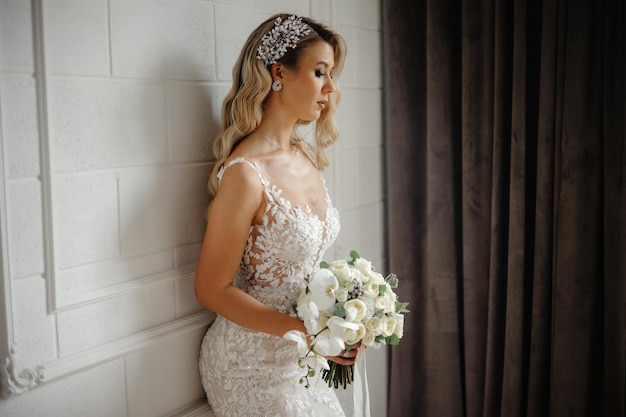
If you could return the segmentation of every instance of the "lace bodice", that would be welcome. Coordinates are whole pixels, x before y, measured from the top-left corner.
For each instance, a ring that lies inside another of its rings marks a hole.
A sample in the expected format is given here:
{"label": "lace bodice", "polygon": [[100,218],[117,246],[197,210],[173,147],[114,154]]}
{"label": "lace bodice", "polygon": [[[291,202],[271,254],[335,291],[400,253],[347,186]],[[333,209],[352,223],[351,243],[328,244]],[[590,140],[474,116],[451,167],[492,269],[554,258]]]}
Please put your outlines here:
{"label": "lace bodice", "polygon": [[335,239],[339,229],[339,223],[337,211],[332,205],[327,192],[325,201],[326,207],[324,219],[312,213],[311,207],[294,205],[288,200],[282,197],[282,190],[268,181],[262,173],[258,165],[243,158],[236,158],[223,167],[218,175],[219,182],[226,169],[236,163],[246,163],[256,172],[263,187],[265,196],[265,208],[260,224],[253,224],[250,229],[239,270],[237,285],[265,303],[283,312],[289,312],[304,286],[303,277],[313,272],[318,266],[324,252]]}
{"label": "lace bodice", "polygon": [[[295,344],[278,337],[249,330],[219,316],[204,337],[200,358],[200,372],[209,401],[217,417],[228,416],[312,416],[321,417],[344,416],[335,394],[323,381],[313,378],[312,388],[307,389],[298,382],[304,371],[296,365],[298,356]],[[282,196],[283,191],[264,176],[259,165],[242,158],[237,158],[224,165],[217,176],[219,182],[227,169],[234,164],[243,163],[255,171],[262,185],[265,205],[260,222],[251,225],[235,284],[265,304],[287,314],[294,314],[292,308],[305,284],[304,278],[317,269],[325,251],[336,238],[339,230],[339,216],[326,191],[324,218],[314,214],[310,207],[294,205]]]}

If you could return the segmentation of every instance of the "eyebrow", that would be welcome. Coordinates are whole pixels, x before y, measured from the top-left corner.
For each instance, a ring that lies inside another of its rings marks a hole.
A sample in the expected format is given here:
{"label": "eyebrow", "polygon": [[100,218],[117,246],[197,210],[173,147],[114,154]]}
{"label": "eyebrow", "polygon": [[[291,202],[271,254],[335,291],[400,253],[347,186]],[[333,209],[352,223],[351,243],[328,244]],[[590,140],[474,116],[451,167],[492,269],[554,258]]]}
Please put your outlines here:
{"label": "eyebrow", "polygon": [[331,66],[325,61],[324,60],[317,62],[316,65],[321,65],[319,64],[326,66],[324,67],[328,68]]}

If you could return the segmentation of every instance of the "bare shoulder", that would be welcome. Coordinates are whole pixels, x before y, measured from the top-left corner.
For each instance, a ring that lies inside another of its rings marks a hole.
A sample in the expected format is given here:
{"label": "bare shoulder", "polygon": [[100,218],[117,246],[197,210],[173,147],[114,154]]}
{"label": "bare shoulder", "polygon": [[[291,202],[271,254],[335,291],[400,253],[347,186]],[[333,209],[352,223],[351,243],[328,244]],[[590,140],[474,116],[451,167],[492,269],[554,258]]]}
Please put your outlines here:
{"label": "bare shoulder", "polygon": [[224,165],[223,171],[218,192],[218,196],[222,190],[229,193],[233,192],[238,193],[244,193],[242,195],[257,194],[262,188],[257,169],[254,162],[242,158],[238,158],[233,160],[227,161]]}

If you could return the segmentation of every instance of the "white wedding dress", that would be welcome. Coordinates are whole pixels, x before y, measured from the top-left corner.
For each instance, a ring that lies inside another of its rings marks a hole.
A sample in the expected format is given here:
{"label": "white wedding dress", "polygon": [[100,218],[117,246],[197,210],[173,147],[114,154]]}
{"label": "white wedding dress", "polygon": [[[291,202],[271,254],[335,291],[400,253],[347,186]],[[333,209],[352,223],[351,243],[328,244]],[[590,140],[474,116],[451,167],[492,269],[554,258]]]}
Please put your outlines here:
{"label": "white wedding dress", "polygon": [[[298,354],[296,344],[276,336],[245,329],[219,315],[207,332],[202,344],[199,363],[203,386],[215,415],[219,417],[254,417],[268,416],[303,417],[334,417],[345,416],[334,391],[320,378],[308,378],[311,385],[308,389],[298,381],[306,372],[297,365]],[[318,269],[323,253],[336,238],[339,230],[338,211],[332,206],[327,191],[325,218],[319,218],[307,207],[295,206],[281,196],[282,191],[267,180],[258,165],[243,158],[236,158],[223,167],[217,177],[220,181],[225,169],[237,163],[245,163],[256,172],[264,189],[266,207],[261,223],[251,226],[235,284],[259,300],[281,312],[294,316],[293,306],[305,284],[304,277]]]}

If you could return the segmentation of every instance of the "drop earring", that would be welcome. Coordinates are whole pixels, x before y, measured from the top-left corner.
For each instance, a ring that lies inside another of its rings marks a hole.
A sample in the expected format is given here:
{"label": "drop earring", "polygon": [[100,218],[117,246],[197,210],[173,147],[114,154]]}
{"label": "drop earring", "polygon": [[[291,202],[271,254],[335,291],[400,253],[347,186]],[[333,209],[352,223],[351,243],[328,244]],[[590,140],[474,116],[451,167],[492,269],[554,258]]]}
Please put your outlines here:
{"label": "drop earring", "polygon": [[280,79],[276,79],[272,84],[272,90],[277,92],[278,91],[282,90],[283,86],[283,85]]}

